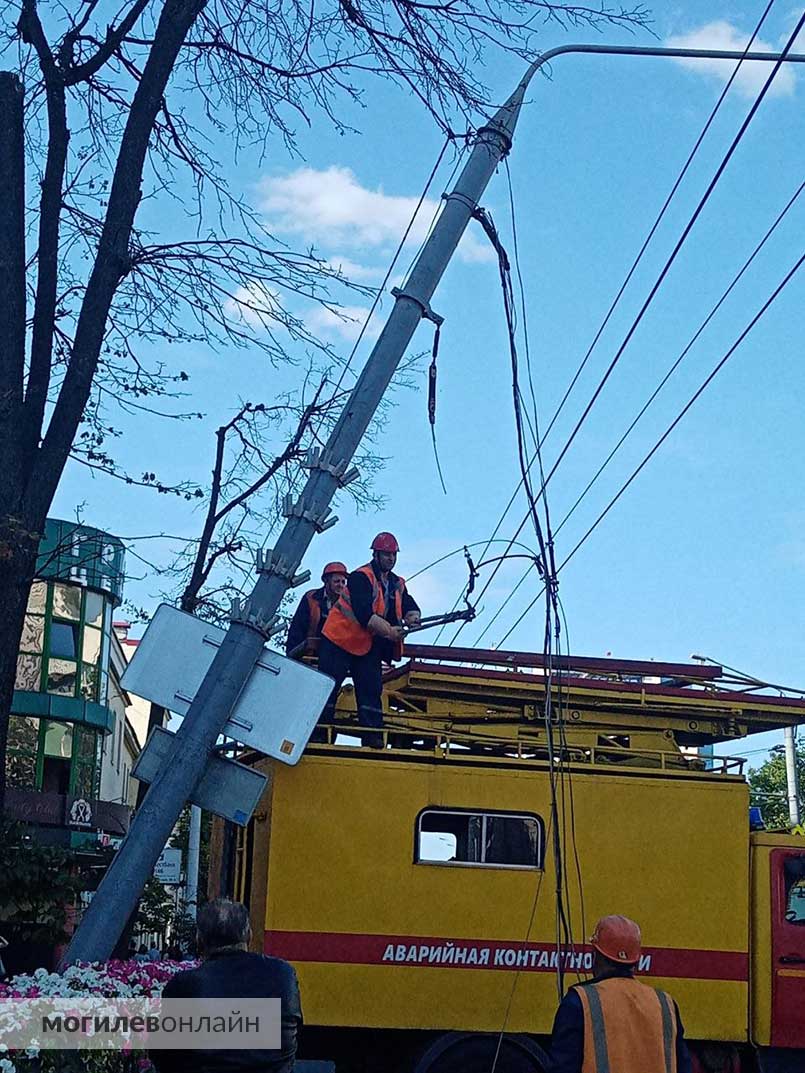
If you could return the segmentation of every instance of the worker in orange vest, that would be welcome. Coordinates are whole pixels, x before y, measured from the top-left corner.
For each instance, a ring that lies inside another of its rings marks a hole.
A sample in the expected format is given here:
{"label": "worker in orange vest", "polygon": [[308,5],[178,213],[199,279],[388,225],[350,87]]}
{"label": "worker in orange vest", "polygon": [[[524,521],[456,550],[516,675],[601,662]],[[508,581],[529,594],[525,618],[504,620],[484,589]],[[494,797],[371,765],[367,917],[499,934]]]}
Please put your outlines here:
{"label": "worker in orange vest", "polygon": [[554,1022],[551,1045],[551,1073],[691,1073],[691,1062],[677,1005],[670,996],[635,979],[635,969],[641,953],[641,935],[639,925],[624,916],[612,915],[600,919],[590,941],[594,949],[593,980],[570,988],[559,1006]]}
{"label": "worker in orange vest", "polygon": [[403,625],[416,625],[421,619],[419,607],[407,591],[404,580],[393,572],[399,550],[396,536],[382,531],[372,540],[372,561],[349,574],[346,588],[324,624],[319,650],[319,670],[335,679],[336,685],[322,719],[326,722],[332,720],[336,698],[345,678],[350,675],[354,683],[360,726],[374,728],[375,732],[363,736],[363,742],[373,747],[382,747],[383,739],[376,729],[382,725],[382,665],[402,658]]}
{"label": "worker in orange vest", "polygon": [[343,562],[335,561],[327,564],[322,571],[321,579],[323,583],[322,587],[310,590],[303,595],[291,621],[286,641],[286,653],[289,657],[298,658],[305,655],[316,656],[324,624],[331,609],[337,602],[347,584],[348,569]]}

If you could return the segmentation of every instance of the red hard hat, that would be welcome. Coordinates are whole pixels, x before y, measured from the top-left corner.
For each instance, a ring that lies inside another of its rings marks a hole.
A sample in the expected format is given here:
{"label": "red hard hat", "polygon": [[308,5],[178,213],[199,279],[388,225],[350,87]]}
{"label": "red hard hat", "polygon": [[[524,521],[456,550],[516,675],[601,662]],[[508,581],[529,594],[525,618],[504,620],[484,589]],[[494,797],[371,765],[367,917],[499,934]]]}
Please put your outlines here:
{"label": "red hard hat", "polygon": [[638,962],[641,952],[641,932],[637,923],[622,915],[608,915],[599,920],[590,941],[591,945],[601,954],[613,962],[630,965]]}
{"label": "red hard hat", "polygon": [[395,536],[389,532],[380,532],[374,539],[371,545],[371,550],[399,553],[399,545]]}
{"label": "red hard hat", "polygon": [[345,564],[338,561],[334,561],[326,564],[322,572],[321,577],[323,581],[328,575],[335,574],[342,574],[346,577],[349,572]]}

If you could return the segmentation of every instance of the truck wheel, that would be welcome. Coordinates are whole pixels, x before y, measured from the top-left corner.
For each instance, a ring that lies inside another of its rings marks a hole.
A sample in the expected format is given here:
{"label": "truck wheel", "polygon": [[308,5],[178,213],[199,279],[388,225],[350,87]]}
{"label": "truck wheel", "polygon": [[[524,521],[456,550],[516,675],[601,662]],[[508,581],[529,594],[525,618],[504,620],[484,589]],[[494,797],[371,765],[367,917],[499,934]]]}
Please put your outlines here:
{"label": "truck wheel", "polygon": [[494,1073],[545,1073],[548,1069],[548,1060],[543,1050],[530,1038],[520,1034],[504,1036],[498,1053],[499,1035],[453,1032],[441,1036],[423,1053],[414,1069],[414,1073],[492,1073],[494,1063]]}

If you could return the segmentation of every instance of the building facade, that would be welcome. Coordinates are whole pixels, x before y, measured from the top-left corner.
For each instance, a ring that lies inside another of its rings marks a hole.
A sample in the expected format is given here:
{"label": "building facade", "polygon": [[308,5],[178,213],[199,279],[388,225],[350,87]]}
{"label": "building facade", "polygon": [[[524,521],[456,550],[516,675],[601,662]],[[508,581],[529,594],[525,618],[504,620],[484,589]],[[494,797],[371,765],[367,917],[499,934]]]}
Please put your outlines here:
{"label": "building facade", "polygon": [[[119,539],[92,527],[48,518],[29,600],[20,647],[7,750],[6,773],[7,786],[6,811],[10,816],[38,825],[42,841],[75,846],[97,841],[99,835],[121,836],[127,832],[130,817],[129,794],[107,779],[102,783],[103,758],[108,752],[110,738],[119,736],[121,754],[127,734],[125,709],[127,700],[117,681],[125,663],[112,626],[113,609],[121,603],[124,574],[124,547]],[[128,744],[130,753],[140,746],[129,725]]]}

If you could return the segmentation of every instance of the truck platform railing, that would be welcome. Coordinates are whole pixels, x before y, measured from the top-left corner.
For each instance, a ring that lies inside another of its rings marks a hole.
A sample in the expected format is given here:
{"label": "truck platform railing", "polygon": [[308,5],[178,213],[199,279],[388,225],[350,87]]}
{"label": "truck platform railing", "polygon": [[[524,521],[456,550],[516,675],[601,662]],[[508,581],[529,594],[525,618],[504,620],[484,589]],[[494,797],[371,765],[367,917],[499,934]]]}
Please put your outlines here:
{"label": "truck platform railing", "polygon": [[[357,750],[371,757],[420,758],[427,756],[446,761],[470,760],[481,763],[507,763],[540,766],[549,764],[550,752],[545,743],[527,738],[503,737],[476,731],[468,733],[459,730],[399,723],[387,718],[381,728],[360,727],[356,722],[339,721],[317,727],[319,741],[311,743],[315,749],[322,745],[328,750]],[[554,763],[562,762],[587,767],[610,770],[621,768],[660,770],[667,772],[742,777],[747,760],[739,756],[714,756],[682,752],[678,749],[662,749],[624,746],[617,744],[579,744],[555,741],[553,751]],[[375,741],[378,734],[382,739],[382,747],[362,743],[362,734]]]}

